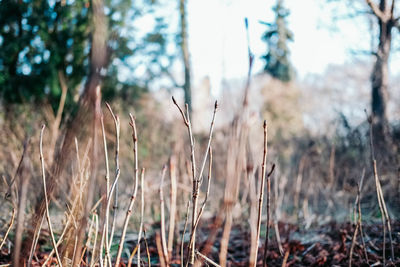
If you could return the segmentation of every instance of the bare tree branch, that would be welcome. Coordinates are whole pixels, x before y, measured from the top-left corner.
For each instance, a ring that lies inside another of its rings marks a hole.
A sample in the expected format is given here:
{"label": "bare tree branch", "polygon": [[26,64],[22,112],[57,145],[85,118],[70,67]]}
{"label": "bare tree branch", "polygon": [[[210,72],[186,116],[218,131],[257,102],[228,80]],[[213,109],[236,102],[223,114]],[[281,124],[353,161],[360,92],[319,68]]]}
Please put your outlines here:
{"label": "bare tree branch", "polygon": [[379,8],[372,0],[366,0],[366,2],[369,6],[373,12],[376,17],[378,17],[378,19],[382,21],[387,22],[388,19],[385,13],[381,10]]}
{"label": "bare tree branch", "polygon": [[394,17],[394,12],[395,4],[395,0],[392,0],[390,14],[390,18],[393,19]]}

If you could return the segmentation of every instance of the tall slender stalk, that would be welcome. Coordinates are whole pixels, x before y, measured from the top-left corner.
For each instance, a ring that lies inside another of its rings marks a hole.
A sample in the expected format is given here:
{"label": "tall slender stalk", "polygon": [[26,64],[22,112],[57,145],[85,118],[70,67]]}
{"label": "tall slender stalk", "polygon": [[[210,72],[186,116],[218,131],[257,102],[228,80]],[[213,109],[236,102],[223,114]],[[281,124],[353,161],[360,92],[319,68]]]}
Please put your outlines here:
{"label": "tall slender stalk", "polygon": [[98,215],[96,214],[94,214],[95,222],[95,234],[93,246],[91,261],[90,266],[93,267],[95,263],[96,249],[98,234],[99,225],[98,220]]}
{"label": "tall slender stalk", "polygon": [[270,177],[274,170],[275,166],[273,163],[271,171],[268,173],[267,178],[267,216],[266,229],[266,233],[264,249],[263,266],[265,267],[266,265],[267,260],[267,256],[269,240],[270,221],[270,204],[271,194]]}
{"label": "tall slender stalk", "polygon": [[[212,165],[212,149],[210,146],[209,153],[209,165],[208,180],[207,189],[204,201],[203,202],[197,217],[197,219],[194,226],[196,232],[198,224],[202,215],[204,211],[205,206],[209,196],[211,180],[212,174],[211,175]],[[189,247],[193,246],[193,237],[192,235],[189,243]]]}
{"label": "tall slender stalk", "polygon": [[193,241],[193,245],[189,244],[190,251],[189,252],[189,264],[192,265],[194,264],[195,252],[195,241],[196,239],[195,226],[197,219],[198,211],[197,213],[198,199],[199,191],[202,180],[202,176],[205,166],[211,144],[212,136],[213,132],[216,113],[218,106],[217,101],[215,101],[213,115],[210,127],[207,145],[204,155],[200,170],[198,175],[196,175],[196,163],[195,156],[194,141],[189,113],[188,105],[186,105],[186,115],[177,103],[175,99],[172,96],[172,100],[179,110],[182,116],[184,122],[187,128],[190,142],[191,152],[192,178],[192,201],[193,205],[192,210],[191,234],[191,238]]}
{"label": "tall slender stalk", "polygon": [[167,246],[165,232],[165,214],[163,188],[165,175],[166,173],[166,167],[164,164],[161,177],[160,187],[159,188],[160,204],[161,216],[160,214],[161,220],[161,242],[163,253],[164,259],[167,266],[169,266],[169,260]]}
{"label": "tall slender stalk", "polygon": [[[138,153],[137,144],[138,140],[136,127],[135,118],[130,113],[130,125],[132,129],[133,148],[135,165],[134,182],[135,184],[131,198],[127,212],[125,217],[124,224],[119,244],[118,249],[115,266],[119,266],[120,260],[121,257],[124,244],[124,241],[130,217],[132,213],[134,203],[136,199],[138,188]],[[144,176],[144,169],[142,169],[142,174],[140,175]]]}
{"label": "tall slender stalk", "polygon": [[181,267],[185,266],[184,263],[184,236],[187,228],[188,220],[189,213],[190,201],[188,201],[187,204],[185,220],[184,227],[182,234],[181,241]]}
{"label": "tall slender stalk", "polygon": [[378,203],[380,210],[382,219],[383,235],[383,266],[385,266],[385,262],[386,258],[385,256],[386,244],[386,223],[388,229],[390,241],[391,249],[391,256],[394,261],[394,250],[392,236],[391,225],[391,221],[386,206],[385,201],[381,187],[379,176],[378,177],[377,165],[375,157],[373,139],[373,117],[367,115],[367,119],[370,126],[370,150],[371,160],[374,176],[377,195]]}
{"label": "tall slender stalk", "polygon": [[[144,213],[144,200],[145,202],[144,195],[145,190],[144,179],[144,167],[143,169],[140,182],[141,188],[141,199],[140,218],[140,224],[138,238],[138,259],[137,266],[139,267],[140,265],[140,244],[142,236],[143,229]],[[151,262],[147,263],[150,264],[150,263]]]}
{"label": "tall slender stalk", "polygon": [[[352,260],[353,252],[356,241],[358,230],[360,230],[360,234],[363,244],[364,250],[366,249],[361,228],[361,205],[360,207],[361,199],[361,192],[364,178],[365,174],[365,170],[363,170],[363,172],[357,187],[357,195],[355,203],[355,208],[357,211],[357,216],[356,227],[352,238],[352,242],[349,254],[349,267],[353,266],[352,265]],[[366,253],[365,252],[366,259],[368,262],[368,257]]]}
{"label": "tall slender stalk", "polygon": [[161,241],[160,234],[157,232],[155,236],[157,250],[159,258],[160,264],[161,267],[165,267],[166,265],[165,259],[165,255],[164,255],[162,246]]}
{"label": "tall slender stalk", "polygon": [[172,258],[173,247],[174,239],[175,224],[176,216],[176,211],[177,189],[176,177],[175,162],[175,157],[171,155],[169,163],[170,179],[171,183],[170,184],[170,217],[169,222],[168,243],[168,258]]}
{"label": "tall slender stalk", "polygon": [[[104,150],[105,162],[106,172],[105,176],[106,186],[106,196],[108,197],[110,190],[110,173],[109,168],[108,153],[107,146],[106,135],[104,127],[104,120],[103,115],[99,118],[101,118],[101,122],[103,141]],[[109,211],[106,210],[105,213],[104,223],[103,227],[104,231],[102,231],[102,235],[100,249],[100,262],[102,262],[103,248],[103,244],[104,240],[108,240],[106,241],[108,244],[109,216]],[[105,199],[106,204],[108,199]]]}
{"label": "tall slender stalk", "polygon": [[58,252],[57,246],[54,235],[49,211],[48,199],[46,185],[45,165],[44,161],[43,152],[43,144],[42,146],[43,140],[43,134],[45,127],[44,123],[41,128],[40,137],[40,142],[39,146],[40,152],[40,156],[42,175],[44,192],[46,209],[46,217],[50,234],[51,238],[51,241],[56,254],[57,260],[60,267],[62,267],[62,263]]}
{"label": "tall slender stalk", "polygon": [[[106,211],[109,211],[111,203],[111,198],[113,194],[119,179],[120,175],[119,170],[113,183],[110,189],[109,195],[107,197]],[[109,249],[107,245],[108,244],[104,242],[106,241],[102,238],[102,240],[101,244],[105,243],[106,255],[105,254],[104,265],[108,263],[111,267],[111,258],[109,254]],[[103,233],[105,230],[105,223],[103,227]],[[102,253],[102,248],[101,246],[100,253]],[[102,264],[104,264],[100,262],[100,266]],[[104,238],[104,235],[103,236]]]}
{"label": "tall slender stalk", "polygon": [[255,267],[257,264],[257,258],[259,242],[259,237],[260,233],[261,223],[262,208],[263,202],[264,188],[266,172],[266,168],[267,148],[267,123],[265,119],[264,121],[263,127],[264,129],[264,144],[262,164],[262,175],[260,188],[258,208],[257,226],[256,243],[256,250],[253,261],[254,265]]}
{"label": "tall slender stalk", "polygon": [[[118,116],[114,115],[112,109],[108,103],[106,103],[106,105],[110,112],[113,118],[114,123],[116,132],[116,139],[115,160],[115,178],[120,172],[119,160],[120,134],[120,121]],[[107,243],[108,245],[108,252],[110,251],[113,240],[115,228],[117,212],[118,210],[118,184],[116,184],[114,199],[113,212],[113,217],[111,230],[110,237]]]}
{"label": "tall slender stalk", "polygon": [[143,235],[145,244],[147,257],[148,263],[148,267],[151,267],[151,261],[149,248],[146,236],[146,232],[144,228],[143,233],[145,234]]}

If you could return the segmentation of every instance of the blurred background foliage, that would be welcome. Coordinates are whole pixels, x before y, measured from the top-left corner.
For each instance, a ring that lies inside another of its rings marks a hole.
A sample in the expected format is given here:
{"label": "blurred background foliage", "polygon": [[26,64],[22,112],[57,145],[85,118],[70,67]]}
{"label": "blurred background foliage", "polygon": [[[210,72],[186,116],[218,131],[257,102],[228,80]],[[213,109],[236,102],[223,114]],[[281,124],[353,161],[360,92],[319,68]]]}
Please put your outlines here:
{"label": "blurred background foliage", "polygon": [[[45,102],[50,103],[56,112],[61,94],[60,78],[59,73],[64,76],[69,89],[66,100],[66,111],[70,112],[76,106],[88,74],[90,57],[91,34],[92,30],[91,19],[92,14],[91,1],[52,1],[29,0],[25,1],[0,1],[0,97],[4,103],[6,108],[11,104],[32,103],[39,104]],[[119,97],[129,101],[138,98],[141,93],[147,91],[149,83],[160,77],[176,57],[176,52],[168,53],[166,47],[175,42],[176,36],[168,27],[164,17],[155,12],[164,4],[156,1],[140,1],[122,0],[105,0],[104,5],[104,12],[108,20],[108,32],[107,55],[109,63],[107,70],[102,70],[104,78],[102,89],[104,99],[109,101]],[[138,28],[136,22],[145,17],[153,17],[153,22],[147,20],[146,32]],[[144,74],[136,75],[134,69],[144,68]]]}

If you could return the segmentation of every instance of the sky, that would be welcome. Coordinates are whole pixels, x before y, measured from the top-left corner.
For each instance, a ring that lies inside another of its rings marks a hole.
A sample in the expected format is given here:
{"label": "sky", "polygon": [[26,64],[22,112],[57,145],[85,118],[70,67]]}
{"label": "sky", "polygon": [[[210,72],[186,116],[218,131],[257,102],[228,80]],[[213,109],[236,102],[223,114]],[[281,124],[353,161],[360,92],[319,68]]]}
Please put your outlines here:
{"label": "sky", "polygon": [[[222,79],[239,79],[246,76],[248,68],[247,42],[243,18],[247,17],[249,21],[250,46],[256,58],[253,72],[261,72],[264,63],[260,58],[266,51],[266,44],[260,39],[266,27],[258,22],[261,21],[273,22],[274,18],[272,8],[275,4],[276,0],[188,0],[189,45],[194,79],[197,83],[205,76],[210,77],[213,93],[219,92]],[[288,18],[288,25],[294,34],[294,42],[290,44],[291,54],[291,60],[296,70],[299,79],[305,78],[308,74],[322,74],[329,64],[342,64],[354,60],[354,55],[351,55],[351,51],[369,50],[371,46],[371,37],[368,33],[368,23],[364,19],[357,21],[346,19],[338,20],[333,24],[332,19],[332,12],[344,13],[343,6],[334,11],[332,4],[327,6],[326,1],[306,0],[286,0],[285,5],[291,12]],[[393,62],[400,62],[399,57],[395,55],[391,58]]]}

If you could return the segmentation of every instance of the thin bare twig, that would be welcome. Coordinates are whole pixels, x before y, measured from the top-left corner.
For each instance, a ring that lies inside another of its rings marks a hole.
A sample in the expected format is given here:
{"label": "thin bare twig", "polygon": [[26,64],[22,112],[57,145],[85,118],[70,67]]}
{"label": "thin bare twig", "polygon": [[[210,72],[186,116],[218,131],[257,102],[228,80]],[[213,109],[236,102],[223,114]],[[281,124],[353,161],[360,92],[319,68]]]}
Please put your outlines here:
{"label": "thin bare twig", "polygon": [[159,190],[160,201],[161,215],[161,230],[160,228],[161,234],[161,242],[163,253],[164,259],[167,266],[169,265],[168,251],[167,248],[165,232],[165,216],[164,201],[163,190],[164,180],[166,171],[166,167],[164,164],[162,172],[160,185]]}
{"label": "thin bare twig", "polygon": [[9,233],[13,225],[15,217],[15,208],[13,208],[12,213],[12,215],[10,221],[9,226],[0,245],[0,252],[7,239]]}
{"label": "thin bare twig", "polygon": [[155,237],[157,250],[159,257],[160,265],[161,267],[165,267],[166,265],[165,260],[165,256],[163,252],[162,244],[161,243],[160,233],[157,232]]}
{"label": "thin bare twig", "polygon": [[146,250],[147,257],[148,261],[148,267],[151,267],[151,261],[149,248],[146,236],[146,231],[145,228],[143,232],[144,234],[144,239]]}
{"label": "thin bare twig", "polygon": [[284,256],[284,258],[281,266],[284,267],[286,267],[286,264],[289,256],[290,250],[287,250]]}
{"label": "thin bare twig", "polygon": [[[117,182],[118,182],[120,176],[119,169],[116,176],[116,178],[113,183],[110,190],[109,194],[107,197],[106,211],[109,211],[111,202],[111,197],[116,187]],[[109,263],[111,267],[111,259],[109,255],[109,249],[106,242],[106,255],[104,260],[106,264],[107,259],[108,261],[108,265]],[[104,224],[103,231],[105,231],[105,226]],[[101,248],[100,253],[102,253],[102,249]],[[103,239],[102,242],[104,241]]]}
{"label": "thin bare twig", "polygon": [[29,137],[24,141],[23,148],[23,152],[20,160],[16,171],[14,176],[10,183],[8,185],[8,189],[5,195],[5,199],[7,200],[10,199],[10,198],[12,194],[12,189],[15,181],[18,176],[20,176],[23,169],[23,165],[24,159],[26,155],[28,148],[28,146],[30,142],[30,138]]}
{"label": "thin bare twig", "polygon": [[141,184],[141,200],[140,219],[140,224],[138,238],[138,267],[140,266],[140,245],[141,237],[143,229],[144,211],[144,193],[145,189],[144,184],[144,167],[142,172],[140,184]]}
{"label": "thin bare twig", "polygon": [[62,263],[58,252],[56,243],[52,227],[49,211],[48,200],[46,184],[45,169],[45,165],[43,155],[43,144],[42,146],[43,140],[43,134],[45,127],[44,123],[41,128],[40,137],[40,142],[39,146],[40,152],[40,156],[42,175],[44,192],[46,208],[46,217],[51,237],[51,241],[56,254],[57,260],[58,260],[58,264],[62,267]]}
{"label": "thin bare twig", "polygon": [[[115,174],[115,178],[120,172],[119,160],[120,134],[120,121],[118,116],[114,115],[114,114],[109,104],[106,101],[106,105],[110,112],[113,118],[114,123],[116,132],[116,140],[115,161],[115,167],[116,169]],[[118,209],[118,184],[116,184],[114,199],[113,212],[113,218],[112,223],[111,232],[108,245],[108,252],[110,251],[113,240],[115,228],[116,218],[117,213]],[[107,235],[106,237],[106,242],[107,240]],[[106,252],[107,254],[107,250],[106,248]]]}
{"label": "thin bare twig", "polygon": [[[357,221],[356,223],[356,227],[352,238],[352,242],[350,250],[349,261],[349,267],[353,266],[352,265],[352,259],[354,248],[356,241],[357,235],[361,225],[361,208],[358,209],[359,206],[360,208],[361,196],[361,192],[364,178],[365,174],[365,169],[364,169],[357,188],[357,195],[356,200],[355,207],[358,211]],[[363,243],[364,247],[365,250],[365,243]],[[361,235],[362,239],[363,238],[362,236],[362,232]]]}
{"label": "thin bare twig", "polygon": [[[106,196],[107,198],[105,199],[106,203],[108,202],[108,198],[110,190],[110,179],[109,168],[108,153],[107,146],[106,135],[104,127],[104,120],[103,115],[100,117],[102,130],[103,139],[104,153],[105,159],[106,175],[105,173],[106,187]],[[103,228],[100,246],[99,256],[100,258],[100,266],[102,267],[103,265],[103,253],[104,243],[107,239],[106,244],[108,244],[108,240],[109,220],[109,210],[105,210],[105,212],[104,216],[105,216],[102,228]]]}
{"label": "thin bare twig", "polygon": [[167,244],[169,258],[172,258],[172,256],[174,240],[175,222],[176,218],[176,210],[177,188],[176,176],[175,163],[175,157],[171,156],[169,161],[170,181],[171,179],[170,190],[170,216],[169,223],[168,242],[168,246]]}
{"label": "thin bare twig", "polygon": [[187,202],[186,215],[185,219],[184,228],[182,233],[181,242],[181,267],[185,266],[184,265],[184,237],[187,227],[189,214],[190,200]]}
{"label": "thin bare twig", "polygon": [[217,100],[215,101],[214,110],[209,132],[207,147],[206,149],[198,176],[196,174],[196,165],[194,144],[194,140],[192,132],[191,123],[189,116],[189,110],[186,104],[186,116],[183,111],[179,106],[174,98],[172,97],[173,102],[178,108],[182,116],[184,122],[187,127],[188,132],[190,141],[191,153],[192,177],[193,175],[192,186],[193,186],[192,193],[192,200],[193,204],[192,211],[192,216],[191,239],[194,241],[188,244],[190,249],[189,254],[189,262],[192,266],[194,264],[195,248],[196,239],[195,226],[197,219],[197,206],[199,190],[202,179],[202,175],[204,170],[209,150],[211,143],[214,126],[215,119],[218,106]]}
{"label": "thin bare twig", "polygon": [[378,203],[381,212],[383,232],[383,266],[385,266],[385,261],[386,231],[386,223],[388,228],[391,248],[391,255],[393,261],[394,259],[394,252],[391,227],[391,222],[390,217],[388,213],[382,191],[377,169],[377,165],[375,157],[373,139],[373,129],[372,125],[373,121],[373,117],[368,115],[366,111],[365,111],[370,128],[370,149],[371,161],[373,169],[374,176],[377,195]]}
{"label": "thin bare twig", "polygon": [[132,251],[130,257],[129,257],[127,266],[130,267],[132,264],[133,258],[136,254],[138,250],[138,243]]}
{"label": "thin bare twig", "polygon": [[[193,185],[192,194],[193,194],[192,199],[193,204],[192,221],[192,235],[196,233],[193,232],[193,227],[196,220],[197,210],[197,196],[195,192],[197,192],[196,163],[195,155],[194,142],[194,138],[193,136],[191,123],[189,115],[189,110],[187,104],[186,107],[186,115],[177,103],[173,96],[172,98],[173,102],[176,105],[180,112],[182,116],[184,122],[187,128],[189,137],[191,152],[191,157],[192,179],[192,187]],[[190,260],[191,264],[194,260],[194,246],[192,252],[191,250]]]}
{"label": "thin bare twig", "polygon": [[[14,240],[13,257],[13,265],[18,267],[20,263],[20,256],[22,244],[22,237],[24,229],[24,223],[26,207],[27,202],[27,198],[30,175],[24,175],[24,170],[26,170],[27,164],[25,158],[25,154],[28,149],[28,144],[29,138],[27,138],[24,145],[24,151],[21,157],[20,163],[17,169],[14,177],[9,186],[10,194],[9,196],[11,196],[12,189],[15,188],[15,194],[11,201],[14,207],[18,205],[17,211],[15,236]],[[14,183],[14,182],[18,177],[20,177],[20,187],[18,191]],[[35,227],[35,232],[41,231],[36,228]]]}
{"label": "thin bare twig", "polygon": [[[80,193],[78,193],[75,198],[71,208],[70,211],[67,221],[65,225],[62,233],[60,236],[56,246],[59,247],[63,240],[65,235],[69,229],[69,225],[75,220],[74,215],[73,215],[78,203],[80,195]],[[47,266],[48,261],[50,260],[55,252],[54,248],[49,254],[47,257],[46,261],[42,264],[42,267]],[[83,185],[80,190],[83,191],[83,187],[84,189]]]}
{"label": "thin bare twig", "polygon": [[202,258],[208,263],[216,267],[221,267],[221,266],[207,257],[199,252],[199,251],[196,250],[196,255],[197,255]]}
{"label": "thin bare twig", "polygon": [[[130,113],[130,125],[132,129],[132,136],[134,147],[133,147],[135,166],[135,175],[134,173],[135,184],[129,205],[125,218],[122,233],[119,244],[118,249],[116,261],[116,266],[119,266],[120,258],[121,257],[124,244],[124,241],[130,217],[132,213],[134,203],[136,199],[138,188],[138,163],[137,134],[135,119]],[[141,174],[143,178],[145,170],[145,169],[143,167]]]}
{"label": "thin bare twig", "polygon": [[263,266],[265,267],[266,265],[267,260],[267,256],[269,240],[270,221],[270,198],[271,193],[270,184],[270,177],[272,174],[275,168],[275,164],[273,164],[271,169],[267,176],[267,215],[266,230],[266,234],[264,250]]}
{"label": "thin bare twig", "polygon": [[249,221],[251,234],[250,239],[251,237],[251,244],[249,258],[249,266],[252,267],[254,266],[254,262],[251,261],[254,260],[254,256],[259,247],[256,247],[256,240],[258,239],[256,226],[257,222],[257,189],[255,173],[257,172],[257,168],[253,168],[253,166],[251,166],[251,167],[247,169],[247,173],[249,184],[249,192],[250,206],[250,216]]}
{"label": "thin bare twig", "polygon": [[83,259],[85,255],[85,252],[88,251],[90,246],[92,233],[93,232],[93,228],[95,223],[94,218],[94,213],[92,216],[92,219],[90,223],[89,230],[87,237],[86,243],[85,243],[83,251],[81,254],[81,258],[79,262],[83,262]]}
{"label": "thin bare twig", "polygon": [[28,260],[28,267],[30,267],[33,259],[34,254],[36,250],[36,248],[40,235],[41,230],[44,220],[45,216],[42,216],[41,222],[35,230],[34,237],[33,235],[33,240],[31,248],[30,253]]}
{"label": "thin bare twig", "polygon": [[[101,119],[101,123],[103,140],[104,151],[105,161],[106,172],[105,176],[106,184],[106,196],[110,195],[109,194],[110,188],[110,175],[109,168],[108,153],[107,146],[106,135],[104,127],[104,120],[103,115],[99,118]],[[100,255],[100,262],[102,262],[103,249],[103,243],[106,238],[104,237],[108,236],[109,224],[109,212],[105,210],[105,216],[103,228],[106,230],[102,232]],[[108,200],[109,199],[104,200],[107,202]],[[107,244],[108,242],[108,237],[107,239]]]}
{"label": "thin bare twig", "polygon": [[[207,189],[204,201],[203,202],[199,212],[194,226],[195,230],[196,231],[198,224],[202,215],[204,211],[205,206],[209,196],[211,180],[212,160],[212,147],[210,147],[209,150],[209,165],[208,182]],[[189,247],[191,247],[193,244],[193,237],[192,235],[189,243]]]}
{"label": "thin bare twig", "polygon": [[95,235],[94,239],[92,255],[91,259],[91,263],[90,266],[93,267],[95,263],[95,257],[97,241],[99,226],[98,220],[98,216],[97,214],[93,214],[95,215],[94,219],[95,217]]}
{"label": "thin bare twig", "polygon": [[267,149],[267,123],[265,119],[264,121],[263,127],[264,129],[264,144],[262,166],[262,175],[260,188],[258,209],[257,224],[256,247],[255,245],[256,251],[254,256],[255,258],[249,262],[253,262],[255,267],[257,263],[257,259],[258,249],[259,239],[261,224],[262,206],[263,202],[264,188],[266,171],[266,167]]}

